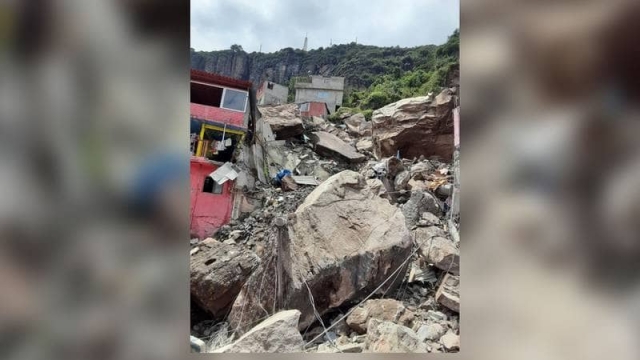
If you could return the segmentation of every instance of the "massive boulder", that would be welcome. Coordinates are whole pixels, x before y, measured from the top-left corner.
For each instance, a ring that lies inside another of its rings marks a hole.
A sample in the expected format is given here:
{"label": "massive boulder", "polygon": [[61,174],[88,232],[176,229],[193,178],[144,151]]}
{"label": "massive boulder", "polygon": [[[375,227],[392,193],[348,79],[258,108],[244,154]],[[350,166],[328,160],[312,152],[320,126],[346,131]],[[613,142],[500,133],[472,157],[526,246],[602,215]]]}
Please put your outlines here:
{"label": "massive boulder", "polygon": [[211,353],[295,353],[303,351],[304,343],[303,339],[298,329],[298,323],[300,315],[300,311],[296,310],[289,310],[277,313],[265,320],[245,334],[233,343],[213,351]]}
{"label": "massive boulder", "polygon": [[366,160],[366,157],[362,154],[355,151],[357,150],[336,136],[327,132],[319,132],[313,132],[311,135],[311,139],[315,146],[315,151],[319,154],[326,157],[334,157],[350,163],[358,163]]}
{"label": "massive boulder", "polygon": [[[355,301],[360,301],[373,292],[383,293],[396,287],[402,280],[407,267],[405,261],[411,252],[412,241],[401,211],[382,198],[369,188],[364,176],[352,171],[344,171],[331,177],[316,188],[289,218],[282,250],[283,276],[283,303],[276,308],[297,309],[302,312],[299,325],[301,330],[315,321],[314,306],[320,316],[331,310]],[[249,328],[274,308],[276,262],[265,260],[265,265],[256,271],[247,282],[235,302],[229,315],[231,327],[241,332]]]}
{"label": "massive boulder", "polygon": [[258,256],[250,251],[233,245],[225,244],[215,241],[209,241],[198,245],[199,250],[192,254],[190,264],[190,289],[192,297],[196,303],[216,317],[224,316],[240,291],[245,282],[260,263]]}
{"label": "massive boulder", "polygon": [[373,112],[372,119],[374,146],[374,153],[377,158],[396,155],[399,150],[402,158],[410,158],[424,156],[429,157],[436,156],[445,161],[450,161],[452,157],[454,148],[453,129],[453,109],[455,105],[454,95],[451,90],[446,89],[433,99],[427,96],[404,99],[388,105]]}

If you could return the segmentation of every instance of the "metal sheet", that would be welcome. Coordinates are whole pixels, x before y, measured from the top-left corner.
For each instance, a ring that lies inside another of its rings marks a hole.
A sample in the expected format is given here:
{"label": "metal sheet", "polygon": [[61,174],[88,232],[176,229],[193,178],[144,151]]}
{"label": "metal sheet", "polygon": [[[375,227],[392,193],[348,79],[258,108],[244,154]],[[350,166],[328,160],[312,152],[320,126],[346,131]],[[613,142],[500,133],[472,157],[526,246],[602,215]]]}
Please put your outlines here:
{"label": "metal sheet", "polygon": [[235,180],[238,176],[240,171],[233,163],[227,162],[219,168],[212,172],[209,176],[210,177],[219,184],[223,184],[229,180]]}

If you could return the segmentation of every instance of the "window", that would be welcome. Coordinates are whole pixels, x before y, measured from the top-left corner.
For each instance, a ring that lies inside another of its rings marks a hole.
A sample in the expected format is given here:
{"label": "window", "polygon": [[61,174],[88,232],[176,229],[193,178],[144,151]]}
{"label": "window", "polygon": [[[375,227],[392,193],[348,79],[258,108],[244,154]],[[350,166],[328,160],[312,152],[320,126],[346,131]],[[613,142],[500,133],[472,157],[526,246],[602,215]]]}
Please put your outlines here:
{"label": "window", "polygon": [[237,90],[229,89],[225,89],[222,103],[222,107],[228,109],[239,111],[245,111],[245,105],[247,97],[247,92]]}
{"label": "window", "polygon": [[224,185],[219,184],[210,177],[208,175],[205,179],[203,188],[203,192],[217,194],[222,194],[223,186]]}
{"label": "window", "polygon": [[268,83],[267,86],[268,89],[273,90],[274,87],[273,83]]}
{"label": "window", "polygon": [[309,103],[303,103],[305,104],[301,104],[300,109],[300,111],[305,112],[309,111]]}
{"label": "window", "polygon": [[216,107],[220,107],[221,100],[223,95],[223,88],[214,86],[191,82],[191,97],[190,102],[210,106]]}
{"label": "window", "polygon": [[318,98],[323,99],[327,99],[329,96],[328,92],[318,92],[317,95]]}

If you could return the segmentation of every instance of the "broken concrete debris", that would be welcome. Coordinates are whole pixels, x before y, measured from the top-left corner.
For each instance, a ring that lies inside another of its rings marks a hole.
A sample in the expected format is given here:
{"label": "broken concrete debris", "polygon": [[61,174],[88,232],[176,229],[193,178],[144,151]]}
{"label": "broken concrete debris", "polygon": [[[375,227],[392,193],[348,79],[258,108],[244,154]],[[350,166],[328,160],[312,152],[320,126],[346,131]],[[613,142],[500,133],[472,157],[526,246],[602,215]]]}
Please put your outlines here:
{"label": "broken concrete debris", "polygon": [[357,152],[356,149],[343,141],[338,137],[330,133],[322,131],[311,133],[311,140],[314,144],[317,153],[327,157],[337,157],[349,163],[357,163],[367,160],[363,154]]}
{"label": "broken concrete debris", "polygon": [[296,104],[283,104],[285,105],[271,106],[266,106],[259,109],[265,122],[270,125],[271,129],[276,136],[276,140],[284,140],[304,134],[303,120],[297,115],[298,110]]}
{"label": "broken concrete debris", "polygon": [[[362,114],[342,114],[342,123],[333,124],[320,117],[301,117],[295,104],[259,107],[262,119],[275,135],[260,144],[262,152],[251,150],[251,156],[264,156],[264,161],[254,161],[253,171],[263,172],[255,181],[235,190],[243,195],[243,210],[208,238],[191,240],[191,291],[196,313],[192,312],[192,336],[206,341],[206,346],[200,345],[200,352],[317,352],[321,353],[400,352],[459,352],[459,239],[449,231],[451,222],[457,228],[458,217],[450,214],[457,165],[449,156],[449,116],[455,95],[446,91],[437,96],[402,100],[374,112],[373,121],[367,121]],[[227,179],[235,184],[250,171],[234,163],[235,179]],[[283,219],[284,226],[276,226],[275,219]],[[218,336],[214,347],[208,339]]]}

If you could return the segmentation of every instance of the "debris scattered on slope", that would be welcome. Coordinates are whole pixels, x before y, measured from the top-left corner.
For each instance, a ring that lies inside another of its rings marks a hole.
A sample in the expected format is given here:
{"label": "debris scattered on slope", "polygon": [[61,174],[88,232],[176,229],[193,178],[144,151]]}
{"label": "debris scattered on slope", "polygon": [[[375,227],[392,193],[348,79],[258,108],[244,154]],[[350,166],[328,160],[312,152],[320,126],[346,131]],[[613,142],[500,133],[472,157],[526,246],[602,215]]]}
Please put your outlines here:
{"label": "debris scattered on slope", "polygon": [[[453,148],[449,143],[450,94],[446,90],[435,98],[401,101],[375,112],[373,121],[367,122],[361,114],[343,114],[343,124],[334,124],[318,117],[300,118],[293,104],[260,108],[260,112],[273,129],[278,139],[268,144],[266,149],[271,175],[287,170],[287,174],[273,183],[259,183],[242,190],[253,206],[250,210],[221,228],[211,239],[191,240],[192,296],[200,310],[192,311],[192,335],[206,341],[205,352],[287,352],[296,351],[330,353],[387,352],[454,352],[459,350],[459,249],[458,220],[454,181],[457,163],[448,161]],[[212,264],[219,264],[215,274],[207,272]],[[276,226],[276,219],[285,219],[285,227]],[[436,131],[427,137],[423,133],[430,129]],[[212,257],[216,262],[205,265]],[[209,291],[215,285],[215,294]]]}

